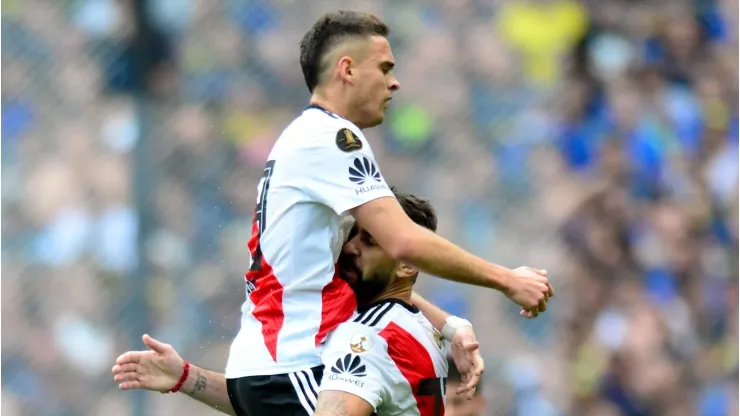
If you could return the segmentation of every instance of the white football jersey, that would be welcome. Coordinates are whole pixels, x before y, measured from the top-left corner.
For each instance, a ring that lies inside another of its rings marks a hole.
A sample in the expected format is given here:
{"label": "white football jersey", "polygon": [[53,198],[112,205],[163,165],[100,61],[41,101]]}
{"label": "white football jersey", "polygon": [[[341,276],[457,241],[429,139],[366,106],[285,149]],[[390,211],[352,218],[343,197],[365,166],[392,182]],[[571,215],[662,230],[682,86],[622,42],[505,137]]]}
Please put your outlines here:
{"label": "white football jersey", "polygon": [[365,309],[352,321],[341,324],[329,337],[322,357],[325,367],[319,391],[342,391],[358,396],[371,404],[378,416],[397,415],[439,416],[444,414],[446,380],[448,367],[442,336],[420,312],[417,308],[399,300],[393,299],[378,302]]}
{"label": "white football jersey", "polygon": [[252,263],[246,276],[247,298],[242,307],[241,328],[232,344],[225,373],[227,378],[286,373],[321,365],[321,345],[329,332],[355,314],[356,302],[354,294],[348,284],[337,275],[335,265],[352,222],[346,221],[347,211],[377,198],[393,196],[375,162],[373,153],[361,130],[352,123],[317,106],[310,106],[284,130],[271,151],[258,187],[252,237],[248,243]]}

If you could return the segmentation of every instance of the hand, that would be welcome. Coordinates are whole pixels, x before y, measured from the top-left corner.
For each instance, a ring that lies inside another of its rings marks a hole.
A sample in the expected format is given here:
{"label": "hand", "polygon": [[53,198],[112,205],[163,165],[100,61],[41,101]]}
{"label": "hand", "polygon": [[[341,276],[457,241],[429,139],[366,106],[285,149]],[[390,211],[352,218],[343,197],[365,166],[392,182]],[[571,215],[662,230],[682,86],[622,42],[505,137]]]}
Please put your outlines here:
{"label": "hand", "polygon": [[523,266],[513,270],[513,274],[507,296],[516,303],[522,306],[521,315],[530,319],[538,316],[538,314],[546,311],[548,298],[554,296],[554,291],[548,280],[546,271]]}
{"label": "hand", "polygon": [[112,369],[115,382],[119,383],[119,389],[124,390],[140,389],[164,392],[168,391],[176,385],[182,375],[184,361],[171,345],[165,344],[144,334],[142,341],[150,349],[146,351],[129,351],[117,358],[116,364]]}
{"label": "hand", "polygon": [[479,352],[479,344],[476,339],[472,326],[465,325],[455,331],[452,338],[452,357],[457,368],[462,377],[462,381],[456,392],[457,395],[466,394],[467,399],[472,399],[478,384],[484,371],[484,362]]}

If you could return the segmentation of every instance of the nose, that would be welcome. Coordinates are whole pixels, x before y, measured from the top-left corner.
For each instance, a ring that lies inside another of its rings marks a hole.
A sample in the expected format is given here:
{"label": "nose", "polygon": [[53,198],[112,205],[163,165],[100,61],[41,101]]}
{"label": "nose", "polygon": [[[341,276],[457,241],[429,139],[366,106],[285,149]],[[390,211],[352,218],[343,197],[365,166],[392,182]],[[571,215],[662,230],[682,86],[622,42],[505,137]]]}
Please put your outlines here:
{"label": "nose", "polygon": [[355,256],[359,256],[360,252],[358,243],[358,237],[356,236],[346,242],[343,247],[342,250],[343,253]]}
{"label": "nose", "polygon": [[390,90],[393,91],[397,91],[399,88],[400,90],[400,83],[397,78],[393,77],[392,78],[389,87]]}

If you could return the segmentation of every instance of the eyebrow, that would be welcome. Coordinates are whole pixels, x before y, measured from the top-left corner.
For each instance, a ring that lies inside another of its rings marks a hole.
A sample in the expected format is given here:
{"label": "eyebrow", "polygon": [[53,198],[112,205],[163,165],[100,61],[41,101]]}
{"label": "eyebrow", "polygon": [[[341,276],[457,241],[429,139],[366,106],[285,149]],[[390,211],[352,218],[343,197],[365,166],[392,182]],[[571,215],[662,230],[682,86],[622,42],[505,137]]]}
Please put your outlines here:
{"label": "eyebrow", "polygon": [[369,239],[373,241],[375,241],[375,240],[371,234],[367,231],[363,229],[360,233],[361,238],[364,238]]}

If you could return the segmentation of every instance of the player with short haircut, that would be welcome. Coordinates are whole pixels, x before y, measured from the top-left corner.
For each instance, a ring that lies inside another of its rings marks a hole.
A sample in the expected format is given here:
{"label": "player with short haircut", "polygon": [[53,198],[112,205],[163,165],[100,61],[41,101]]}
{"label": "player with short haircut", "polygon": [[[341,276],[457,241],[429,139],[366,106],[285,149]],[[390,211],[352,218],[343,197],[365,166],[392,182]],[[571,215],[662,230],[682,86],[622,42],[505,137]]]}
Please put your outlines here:
{"label": "player with short haircut", "polygon": [[[226,368],[227,387],[238,414],[269,416],[303,415],[308,411],[300,400],[301,394],[312,394],[323,370],[321,355],[327,336],[340,324],[354,318],[357,306],[354,293],[337,272],[335,266],[348,232],[347,225],[353,217],[362,229],[367,230],[392,258],[417,266],[422,271],[454,281],[498,289],[524,308],[523,313],[533,317],[546,309],[548,297],[553,294],[544,271],[527,268],[510,269],[490,263],[470,254],[410,220],[387,185],[362,130],[380,124],[392,95],[401,86],[392,71],[395,63],[387,38],[388,26],[374,14],[340,11],[322,16],[305,35],[300,44],[301,65],[307,85],[312,94],[309,107],[285,128],[272,149],[259,182],[252,235],[248,243],[252,264],[246,276],[247,297],[242,308],[241,328],[232,344]],[[470,348],[458,364],[471,374],[466,389],[471,389],[482,372],[482,361],[475,348]],[[429,318],[439,330],[445,323],[445,319]],[[451,318],[446,324],[454,328],[460,327],[459,322]],[[453,353],[462,343],[454,342]]]}
{"label": "player with short haircut", "polygon": [[[311,383],[304,373],[293,375],[307,382],[305,390],[299,389],[299,400],[307,413],[319,415],[331,415],[330,408],[348,415],[369,415],[375,411],[380,415],[402,414],[439,415],[444,408],[444,380],[448,366],[442,346],[442,336],[410,301],[412,289],[419,271],[414,267],[394,259],[374,241],[373,237],[360,227],[353,227],[348,242],[344,244],[338,263],[341,277],[351,286],[361,306],[355,319],[341,324],[328,338],[323,356],[326,367],[321,385]],[[185,363],[173,348],[144,335],[144,342],[151,350],[127,352],[119,357],[112,373],[122,389],[143,389],[166,392],[175,384],[182,385],[180,391],[227,414],[236,415],[247,414],[227,391],[225,376]],[[417,224],[435,232],[438,222],[430,203],[411,195],[395,193],[405,213]]]}

